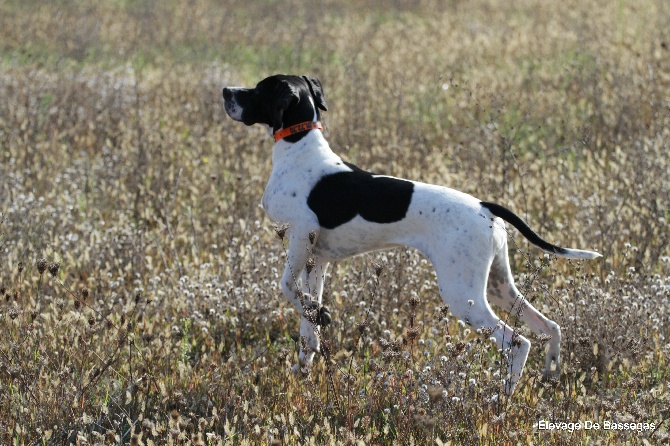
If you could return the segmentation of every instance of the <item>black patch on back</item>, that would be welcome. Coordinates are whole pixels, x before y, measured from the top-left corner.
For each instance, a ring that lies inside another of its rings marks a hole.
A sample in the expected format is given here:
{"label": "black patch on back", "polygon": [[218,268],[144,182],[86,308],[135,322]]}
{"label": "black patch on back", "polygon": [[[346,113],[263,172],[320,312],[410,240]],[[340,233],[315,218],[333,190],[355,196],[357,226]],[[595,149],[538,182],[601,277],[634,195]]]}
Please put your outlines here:
{"label": "black patch on back", "polygon": [[411,200],[414,186],[411,181],[385,177],[373,177],[372,173],[366,172],[351,164],[345,163],[353,172],[340,172],[327,175],[320,179],[308,196],[307,203],[310,208],[317,216],[320,226],[327,229],[333,229],[350,221],[358,215],[368,221],[381,224],[397,222],[405,217]]}

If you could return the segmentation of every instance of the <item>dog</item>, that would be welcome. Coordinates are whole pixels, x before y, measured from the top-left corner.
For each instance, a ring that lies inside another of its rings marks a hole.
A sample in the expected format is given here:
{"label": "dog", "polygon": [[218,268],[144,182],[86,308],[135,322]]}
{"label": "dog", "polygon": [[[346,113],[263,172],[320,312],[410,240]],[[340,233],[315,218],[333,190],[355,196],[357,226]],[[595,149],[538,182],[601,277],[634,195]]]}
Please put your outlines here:
{"label": "dog", "polygon": [[320,327],[330,322],[330,311],[321,306],[325,272],[330,262],[367,252],[399,246],[415,248],[427,256],[434,267],[441,296],[453,315],[474,328],[490,328],[499,348],[507,354],[507,372],[504,383],[506,394],[512,394],[522,374],[531,343],[494,314],[488,301],[511,311],[516,308],[522,321],[549,341],[545,362],[545,376],[560,375],[560,351],[561,331],[559,325],[545,317],[524,298],[515,286],[509,263],[505,221],[513,226],[534,245],[551,254],[572,259],[592,259],[602,256],[596,252],[558,247],[542,239],[519,217],[501,205],[482,201],[472,196],[450,188],[370,173],[344,161],[332,151],[322,132],[320,113],[328,109],[321,82],[312,76],[273,75],[261,81],[253,88],[227,87],[223,89],[224,107],[230,118],[248,125],[263,124],[275,140],[272,156],[273,169],[262,198],[262,207],[272,221],[289,224],[286,234],[289,242],[286,265],[281,280],[282,293],[301,315],[300,332],[302,343],[295,371],[310,366],[320,347]]}

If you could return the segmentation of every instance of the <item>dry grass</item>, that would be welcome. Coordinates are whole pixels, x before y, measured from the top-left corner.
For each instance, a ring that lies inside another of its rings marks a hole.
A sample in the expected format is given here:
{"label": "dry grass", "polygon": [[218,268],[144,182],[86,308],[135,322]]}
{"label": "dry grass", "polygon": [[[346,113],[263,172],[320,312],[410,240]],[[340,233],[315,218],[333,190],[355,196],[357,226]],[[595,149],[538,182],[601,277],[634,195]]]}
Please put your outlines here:
{"label": "dry grass", "polygon": [[[240,2],[188,1],[40,2],[0,1],[0,444],[660,444],[668,440],[670,324],[669,198],[670,84],[670,5],[664,0],[577,2],[412,1],[376,2]],[[257,205],[270,172],[271,142],[261,129],[243,127],[224,117],[219,90],[226,84],[249,85],[274,72],[309,73],[322,79],[331,109],[325,119],[330,144],[346,158],[371,170],[447,185],[513,207],[549,240],[603,252],[605,259],[582,264],[543,257],[524,243],[512,252],[517,280],[525,295],[564,328],[564,372],[558,382],[541,383],[542,340],[535,338],[526,373],[512,399],[499,398],[501,358],[484,333],[470,333],[441,308],[431,267],[419,254],[398,249],[338,263],[326,279],[326,299],[335,319],[324,335],[329,354],[305,378],[286,373],[296,356],[298,317],[281,296],[277,284],[286,250]],[[637,432],[605,430],[537,431],[538,421],[653,422],[658,429]]]}

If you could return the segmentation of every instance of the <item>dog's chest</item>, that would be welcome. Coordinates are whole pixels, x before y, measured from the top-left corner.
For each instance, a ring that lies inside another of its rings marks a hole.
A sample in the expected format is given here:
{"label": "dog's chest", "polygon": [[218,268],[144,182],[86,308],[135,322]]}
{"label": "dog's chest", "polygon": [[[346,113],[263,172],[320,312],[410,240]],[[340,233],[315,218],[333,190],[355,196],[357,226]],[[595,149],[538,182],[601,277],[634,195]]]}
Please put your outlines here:
{"label": "dog's chest", "polygon": [[295,144],[288,148],[275,148],[276,153],[273,157],[273,170],[264,192],[261,204],[269,218],[277,222],[289,223],[303,220],[310,211],[307,205],[307,199],[312,189],[322,177],[341,170],[347,169],[341,159],[326,146],[303,146]]}
{"label": "dog's chest", "polygon": [[263,194],[262,199],[262,206],[269,218],[274,221],[288,223],[299,217],[296,213],[303,208],[302,204],[306,202],[306,198],[310,188],[311,179],[309,175],[296,175],[292,172],[288,170],[280,170],[274,169]]}

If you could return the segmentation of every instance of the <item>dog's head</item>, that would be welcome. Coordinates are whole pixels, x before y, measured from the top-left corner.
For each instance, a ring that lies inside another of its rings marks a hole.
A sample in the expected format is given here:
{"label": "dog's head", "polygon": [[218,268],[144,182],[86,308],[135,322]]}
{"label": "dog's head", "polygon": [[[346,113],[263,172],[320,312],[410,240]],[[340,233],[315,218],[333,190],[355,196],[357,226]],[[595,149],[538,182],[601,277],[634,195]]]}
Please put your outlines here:
{"label": "dog's head", "polygon": [[251,125],[259,123],[268,125],[274,133],[283,128],[306,121],[319,120],[319,110],[327,111],[327,106],[320,81],[314,77],[287,75],[273,75],[259,82],[255,88],[236,88],[227,87],[223,89],[224,104],[226,112],[232,119]]}

